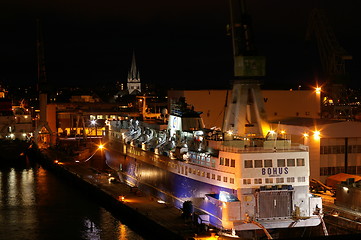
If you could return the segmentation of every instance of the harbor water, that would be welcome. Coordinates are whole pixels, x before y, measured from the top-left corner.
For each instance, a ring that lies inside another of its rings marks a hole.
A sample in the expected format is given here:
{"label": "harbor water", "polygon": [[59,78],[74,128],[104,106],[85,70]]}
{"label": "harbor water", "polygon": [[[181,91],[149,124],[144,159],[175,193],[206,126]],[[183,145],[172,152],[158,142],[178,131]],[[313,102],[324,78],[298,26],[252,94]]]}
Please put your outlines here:
{"label": "harbor water", "polygon": [[70,182],[64,181],[53,173],[45,169],[36,163],[32,163],[25,159],[16,163],[0,167],[0,239],[5,240],[24,239],[31,240],[54,239],[74,239],[95,240],[100,239],[104,240],[125,239],[139,240],[146,239],[135,232],[129,227],[122,223],[119,217],[115,217],[105,209],[89,195],[72,186]]}

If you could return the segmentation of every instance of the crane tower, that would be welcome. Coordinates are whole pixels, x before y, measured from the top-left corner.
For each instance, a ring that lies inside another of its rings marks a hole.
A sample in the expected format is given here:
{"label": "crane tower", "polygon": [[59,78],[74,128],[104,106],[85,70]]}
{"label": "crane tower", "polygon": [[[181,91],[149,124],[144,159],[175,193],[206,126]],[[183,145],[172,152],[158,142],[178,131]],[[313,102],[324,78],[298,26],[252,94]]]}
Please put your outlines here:
{"label": "crane tower", "polygon": [[242,136],[246,136],[250,135],[260,137],[265,137],[267,126],[266,116],[263,104],[263,101],[260,90],[261,78],[265,76],[265,57],[257,56],[252,36],[251,19],[246,11],[245,0],[230,0],[230,24],[229,29],[232,39],[234,66],[234,77],[232,93],[230,103],[226,107],[226,111],[223,126],[223,132],[231,132],[235,135]]}

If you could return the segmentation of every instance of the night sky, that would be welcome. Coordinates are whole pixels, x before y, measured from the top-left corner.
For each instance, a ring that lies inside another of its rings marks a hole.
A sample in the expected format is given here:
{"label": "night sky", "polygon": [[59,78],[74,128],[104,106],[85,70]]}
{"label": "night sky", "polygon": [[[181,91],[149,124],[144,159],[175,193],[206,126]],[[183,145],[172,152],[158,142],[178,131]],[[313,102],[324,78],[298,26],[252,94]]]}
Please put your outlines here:
{"label": "night sky", "polygon": [[[233,63],[230,37],[226,33],[226,26],[229,22],[229,0],[184,0],[180,1],[158,0],[154,1],[138,0],[127,1],[113,0],[96,1],[74,0],[15,0],[0,3],[0,81],[9,84],[27,85],[36,83],[36,18],[40,18],[45,44],[45,57],[48,81],[55,86],[70,85],[94,85],[115,84],[116,81],[125,82],[134,50],[142,82],[151,83],[170,88],[204,89],[219,88],[229,88],[232,79]],[[340,45],[353,56],[353,61],[347,66],[354,86],[360,87],[361,70],[361,27],[360,0],[330,1],[297,0],[293,1],[279,0],[247,0],[248,13],[252,16],[255,42],[259,54],[267,57],[267,75],[264,81],[267,88],[296,88],[300,83],[304,88],[314,83],[317,77],[314,72],[317,67],[318,54],[316,49],[305,43],[305,38],[310,12],[315,6],[323,8]]]}

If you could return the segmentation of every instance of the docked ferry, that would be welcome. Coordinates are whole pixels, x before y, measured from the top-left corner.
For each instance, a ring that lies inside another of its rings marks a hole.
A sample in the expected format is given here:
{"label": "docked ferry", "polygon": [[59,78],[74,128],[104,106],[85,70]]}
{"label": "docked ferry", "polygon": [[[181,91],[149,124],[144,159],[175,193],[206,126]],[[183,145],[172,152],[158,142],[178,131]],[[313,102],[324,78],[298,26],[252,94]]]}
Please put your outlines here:
{"label": "docked ferry", "polygon": [[108,140],[105,154],[108,165],[117,170],[122,181],[158,199],[166,202],[184,210],[189,209],[185,203],[191,203],[192,213],[198,217],[200,222],[222,229],[239,231],[245,230],[316,226],[321,223],[322,207],[322,199],[309,193],[309,158],[308,147],[300,144],[295,145],[281,134],[271,131],[263,138],[250,135],[243,137],[234,135],[230,132],[225,133],[215,129],[205,129],[199,112],[192,111],[183,101],[173,108],[168,119],[168,124],[160,124],[132,119],[128,120],[115,120],[109,121],[106,136]]}

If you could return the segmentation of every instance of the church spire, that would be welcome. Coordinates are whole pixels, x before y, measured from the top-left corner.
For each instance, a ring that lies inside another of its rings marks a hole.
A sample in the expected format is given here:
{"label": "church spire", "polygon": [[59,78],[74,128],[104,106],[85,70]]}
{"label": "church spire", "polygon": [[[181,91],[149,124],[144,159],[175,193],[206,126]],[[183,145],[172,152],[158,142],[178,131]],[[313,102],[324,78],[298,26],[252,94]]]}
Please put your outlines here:
{"label": "church spire", "polygon": [[129,94],[136,94],[141,93],[141,86],[139,72],[137,69],[136,64],[135,56],[135,52],[133,50],[133,55],[131,64],[131,68],[129,72],[128,73],[128,79],[127,86]]}

